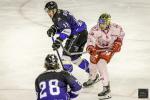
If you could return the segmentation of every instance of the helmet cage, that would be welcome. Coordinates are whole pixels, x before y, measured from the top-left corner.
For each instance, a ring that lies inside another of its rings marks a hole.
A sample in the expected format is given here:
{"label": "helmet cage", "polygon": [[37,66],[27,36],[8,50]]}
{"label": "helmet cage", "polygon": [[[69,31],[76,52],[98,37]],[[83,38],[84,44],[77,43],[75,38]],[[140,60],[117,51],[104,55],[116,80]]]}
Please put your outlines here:
{"label": "helmet cage", "polygon": [[49,55],[47,55],[46,59],[45,57],[45,61],[44,65],[46,69],[50,70],[54,69],[54,70],[59,68],[59,65],[57,57],[53,54]]}

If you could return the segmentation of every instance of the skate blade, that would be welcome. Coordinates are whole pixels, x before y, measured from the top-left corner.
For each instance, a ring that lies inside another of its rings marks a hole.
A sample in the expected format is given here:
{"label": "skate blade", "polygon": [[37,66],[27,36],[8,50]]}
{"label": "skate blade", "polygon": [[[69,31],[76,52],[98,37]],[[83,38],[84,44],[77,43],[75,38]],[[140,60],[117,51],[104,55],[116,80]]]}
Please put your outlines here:
{"label": "skate blade", "polygon": [[94,85],[99,82],[100,82],[101,79],[97,79],[94,83],[88,86],[83,86],[82,84],[82,88],[89,88],[94,86],[92,85]]}
{"label": "skate blade", "polygon": [[101,81],[103,79],[97,79],[94,84],[95,84]]}
{"label": "skate blade", "polygon": [[88,86],[84,86],[82,85],[83,90],[85,88],[92,88],[93,86],[93,84]]}
{"label": "skate blade", "polygon": [[112,97],[110,96],[112,95],[108,94],[105,96],[100,96],[99,99],[100,100],[110,99]]}

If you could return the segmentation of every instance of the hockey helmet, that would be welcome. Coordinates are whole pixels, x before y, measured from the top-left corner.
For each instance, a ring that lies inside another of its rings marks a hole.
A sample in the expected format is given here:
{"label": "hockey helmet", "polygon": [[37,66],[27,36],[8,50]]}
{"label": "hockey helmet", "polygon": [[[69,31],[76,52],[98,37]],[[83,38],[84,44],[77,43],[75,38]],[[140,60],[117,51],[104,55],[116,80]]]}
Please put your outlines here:
{"label": "hockey helmet", "polygon": [[109,25],[111,21],[111,17],[110,14],[104,13],[102,14],[101,14],[98,20],[99,25],[100,24],[104,24]]}
{"label": "hockey helmet", "polygon": [[59,65],[57,56],[53,54],[48,54],[45,59],[45,62],[44,67],[48,70],[52,70],[59,69]]}
{"label": "hockey helmet", "polygon": [[58,9],[57,3],[55,1],[51,1],[47,3],[46,2],[45,8],[44,8],[46,12],[49,10]]}

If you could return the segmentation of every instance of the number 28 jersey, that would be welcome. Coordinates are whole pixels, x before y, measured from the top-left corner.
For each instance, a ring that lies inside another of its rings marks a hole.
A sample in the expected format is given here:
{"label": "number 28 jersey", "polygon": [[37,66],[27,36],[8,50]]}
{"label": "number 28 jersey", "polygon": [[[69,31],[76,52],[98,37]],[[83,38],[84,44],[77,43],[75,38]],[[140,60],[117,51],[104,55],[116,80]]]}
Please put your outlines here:
{"label": "number 28 jersey", "polygon": [[[71,75],[67,72],[63,71],[58,71],[50,70],[48,71],[47,71],[39,75],[36,79],[35,83],[35,87],[37,95],[37,100],[69,100],[70,98],[74,98],[78,96],[79,95],[76,95],[79,90],[81,89],[81,85],[80,84],[75,77]],[[71,90],[68,93],[67,86],[69,85]]]}

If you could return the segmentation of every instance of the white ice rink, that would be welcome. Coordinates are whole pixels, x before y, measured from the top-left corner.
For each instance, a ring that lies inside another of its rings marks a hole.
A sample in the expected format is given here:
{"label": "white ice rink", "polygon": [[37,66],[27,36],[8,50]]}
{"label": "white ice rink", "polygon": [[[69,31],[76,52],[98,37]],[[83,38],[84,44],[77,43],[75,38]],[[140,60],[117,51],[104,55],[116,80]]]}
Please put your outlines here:
{"label": "white ice rink", "polygon": [[[46,2],[46,0],[0,0],[0,100],[35,100],[36,96],[34,90],[34,82],[36,77],[44,70],[43,65],[44,59],[47,54],[53,52],[51,48],[51,39],[47,36],[46,32],[49,26],[52,25],[51,19],[48,16],[43,10]],[[138,88],[150,88],[150,0],[56,0],[60,8],[69,10],[76,18],[84,20],[87,24],[89,30],[95,23],[96,25],[97,20],[101,13],[105,12],[110,13],[112,17],[112,21],[122,25],[126,34],[121,52],[115,55],[114,56],[108,66],[109,73],[111,82],[112,99],[109,100],[139,100],[137,97],[137,92]],[[82,89],[80,96],[76,100],[98,100],[97,94],[101,91],[102,87],[100,82],[91,87],[92,88]],[[75,66],[73,74],[82,82],[87,80],[87,74]],[[86,57],[87,55],[82,56]]]}

